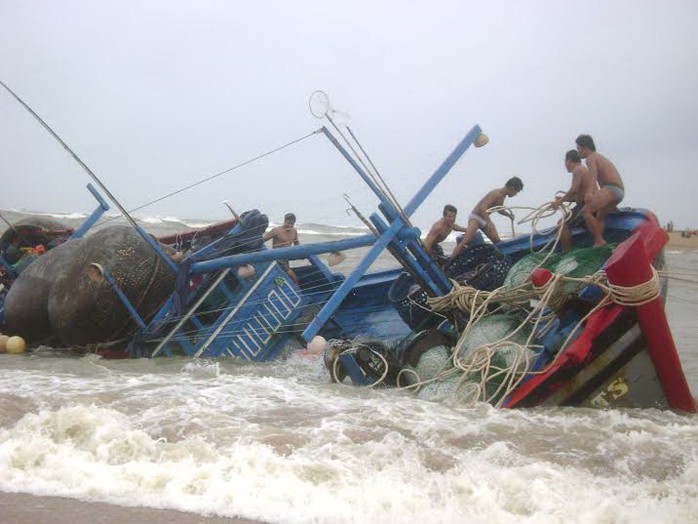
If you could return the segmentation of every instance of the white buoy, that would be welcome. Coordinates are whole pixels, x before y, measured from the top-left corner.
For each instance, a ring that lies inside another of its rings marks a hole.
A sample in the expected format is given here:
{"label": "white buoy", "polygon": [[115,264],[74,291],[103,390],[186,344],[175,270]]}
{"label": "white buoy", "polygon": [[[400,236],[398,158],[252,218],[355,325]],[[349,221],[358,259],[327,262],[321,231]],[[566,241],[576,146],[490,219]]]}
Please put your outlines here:
{"label": "white buoy", "polygon": [[488,136],[483,133],[481,133],[476,139],[474,143],[475,147],[482,147],[487,144],[489,140]]}
{"label": "white buoy", "polygon": [[22,337],[18,336],[9,337],[6,343],[6,353],[17,354],[24,352],[26,348],[26,342]]}
{"label": "white buoy", "polygon": [[327,343],[326,339],[321,336],[315,336],[307,345],[307,353],[312,354],[319,354],[323,353],[326,347]]}
{"label": "white buoy", "polygon": [[245,264],[247,265],[240,266],[238,269],[237,273],[240,278],[248,279],[252,277],[256,274],[256,271],[254,267],[250,264]]}
{"label": "white buoy", "polygon": [[0,333],[0,353],[2,353],[6,352],[6,346],[7,342],[10,337],[6,335],[1,335]]}

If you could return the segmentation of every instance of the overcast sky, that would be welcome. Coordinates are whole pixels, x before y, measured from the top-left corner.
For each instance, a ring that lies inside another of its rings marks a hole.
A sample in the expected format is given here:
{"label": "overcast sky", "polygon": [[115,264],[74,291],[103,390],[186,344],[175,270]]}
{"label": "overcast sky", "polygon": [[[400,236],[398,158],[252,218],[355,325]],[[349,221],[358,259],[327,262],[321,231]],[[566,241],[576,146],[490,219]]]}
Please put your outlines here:
{"label": "overcast sky", "polygon": [[[308,98],[314,90],[323,88],[371,155],[398,199],[405,204],[473,124],[479,124],[492,140],[487,147],[470,151],[415,215],[415,223],[425,229],[438,217],[445,202],[459,207],[461,222],[480,196],[515,174],[524,179],[525,189],[512,203],[536,207],[570,184],[562,159],[579,133],[591,133],[599,150],[617,164],[626,185],[625,205],[654,209],[662,222],[698,228],[698,172],[698,1],[492,1],[290,2],[232,1],[62,1],[0,0],[0,77],[51,125],[129,209],[310,133],[321,125],[308,111]],[[357,176],[322,136],[316,135],[293,147],[139,212],[139,216],[223,219],[229,215],[221,203],[226,198],[238,211],[258,207],[278,223],[285,211],[295,211],[299,221],[359,225],[358,219],[346,216],[343,192],[367,215],[376,204]],[[83,186],[89,181],[81,169],[5,91],[0,89],[0,207],[60,212],[90,211],[95,205]]]}

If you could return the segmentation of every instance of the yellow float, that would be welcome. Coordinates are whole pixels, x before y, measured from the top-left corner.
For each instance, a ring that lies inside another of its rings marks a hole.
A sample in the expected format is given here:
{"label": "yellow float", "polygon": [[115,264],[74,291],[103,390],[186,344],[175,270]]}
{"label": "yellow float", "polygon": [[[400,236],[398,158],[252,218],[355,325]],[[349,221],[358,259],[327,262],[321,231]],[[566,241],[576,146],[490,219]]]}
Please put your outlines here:
{"label": "yellow float", "polygon": [[6,342],[6,353],[16,354],[23,353],[26,348],[26,342],[22,337],[18,336],[13,336],[8,338]]}

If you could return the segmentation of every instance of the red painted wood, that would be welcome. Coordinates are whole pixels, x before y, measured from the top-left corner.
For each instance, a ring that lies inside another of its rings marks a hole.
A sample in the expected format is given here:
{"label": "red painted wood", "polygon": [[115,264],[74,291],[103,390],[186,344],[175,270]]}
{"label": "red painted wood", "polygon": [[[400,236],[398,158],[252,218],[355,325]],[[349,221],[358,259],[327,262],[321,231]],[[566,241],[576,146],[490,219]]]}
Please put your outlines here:
{"label": "red painted wood", "polygon": [[[638,322],[648,344],[648,350],[670,407],[690,412],[695,412],[695,405],[682,368],[665,314],[661,299],[659,297],[648,304],[637,306]],[[647,228],[636,232],[631,238],[619,245],[604,267],[610,283],[626,287],[635,286],[652,279],[650,260],[658,251],[657,246],[668,238],[665,232],[655,229]]]}

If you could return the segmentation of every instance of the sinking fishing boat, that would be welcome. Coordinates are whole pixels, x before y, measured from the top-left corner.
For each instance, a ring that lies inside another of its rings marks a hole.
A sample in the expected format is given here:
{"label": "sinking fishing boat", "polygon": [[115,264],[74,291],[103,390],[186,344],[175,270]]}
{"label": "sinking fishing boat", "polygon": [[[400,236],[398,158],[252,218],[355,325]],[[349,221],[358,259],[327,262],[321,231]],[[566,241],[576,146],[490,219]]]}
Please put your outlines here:
{"label": "sinking fishing boat", "polygon": [[[693,411],[695,407],[663,311],[665,282],[655,272],[663,268],[663,247],[668,239],[652,212],[624,208],[607,216],[606,237],[616,247],[593,248],[586,228],[573,229],[576,249],[568,253],[553,253],[557,228],[499,243],[476,245],[466,250],[447,270],[427,254],[409,217],[463,153],[483,135],[476,125],[404,208],[399,207],[325,127],[323,131],[382,201],[378,211],[368,218],[373,233],[361,237],[278,249],[262,249],[259,220],[239,224],[230,234],[189,255],[178,267],[177,289],[149,323],[134,317],[140,328],[128,344],[128,356],[235,357],[259,361],[274,359],[319,335],[330,341],[324,355],[332,379],[359,385],[403,387],[435,400],[487,401],[502,407],[561,405],[597,407],[655,407]],[[371,248],[350,275],[334,274],[318,255],[367,246]],[[385,248],[401,263],[399,268],[370,273],[365,271]],[[285,273],[279,260],[294,260],[298,284]],[[458,307],[459,295],[487,296],[487,304],[465,299]],[[220,256],[230,245],[251,248]]]}
{"label": "sinking fishing boat", "polygon": [[[468,248],[446,269],[427,253],[409,218],[470,147],[486,145],[487,138],[478,126],[473,127],[404,207],[395,200],[352,132],[350,141],[333,121],[327,107],[316,116],[327,119],[334,131],[323,125],[320,131],[350,164],[380,201],[378,211],[363,219],[371,233],[347,239],[267,250],[261,238],[269,222],[265,214],[253,209],[199,244],[196,234],[161,239],[170,247],[152,238],[131,219],[131,225],[166,274],[148,281],[162,291],[146,301],[142,285],[131,286],[113,257],[80,258],[70,280],[84,296],[109,297],[91,307],[104,313],[127,314],[129,321],[103,335],[96,331],[80,342],[103,356],[138,357],[183,356],[197,358],[233,357],[255,361],[270,361],[319,337],[328,341],[324,356],[331,379],[360,385],[402,387],[429,399],[465,402],[486,401],[501,407],[560,405],[603,407],[651,407],[696,410],[663,311],[660,277],[666,235],[651,212],[625,209],[608,215],[605,235],[617,248],[589,248],[589,233],[579,228],[572,231],[578,251],[567,254],[554,253],[556,229],[492,245],[482,244]],[[367,246],[367,252],[349,275],[335,273],[319,256]],[[393,270],[366,272],[385,249],[401,264]],[[297,282],[284,269],[290,260]],[[127,218],[129,214],[106,192]],[[172,251],[187,251],[175,260]],[[80,311],[90,310],[89,301]]]}
{"label": "sinking fishing boat", "polygon": [[575,248],[566,254],[535,251],[554,242],[557,233],[555,229],[527,238],[518,238],[497,244],[498,255],[471,253],[474,262],[462,283],[442,297],[432,297],[414,291],[403,318],[415,328],[410,336],[391,345],[377,340],[340,341],[326,351],[326,364],[333,379],[366,386],[385,385],[413,390],[423,399],[457,402],[486,401],[500,407],[562,406],[668,408],[691,412],[696,410],[664,313],[663,304],[666,293],[666,279],[658,275],[664,267],[663,248],[668,238],[651,212],[625,208],[607,216],[605,237],[615,243],[612,247],[591,248],[592,238],[584,228],[574,230]]}

